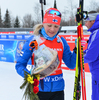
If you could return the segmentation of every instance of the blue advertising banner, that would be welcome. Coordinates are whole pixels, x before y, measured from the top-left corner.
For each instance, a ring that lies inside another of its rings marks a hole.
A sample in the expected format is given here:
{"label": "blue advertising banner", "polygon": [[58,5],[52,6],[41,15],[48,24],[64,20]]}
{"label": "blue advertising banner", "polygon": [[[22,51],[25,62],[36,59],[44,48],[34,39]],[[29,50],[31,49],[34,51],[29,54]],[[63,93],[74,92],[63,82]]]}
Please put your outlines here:
{"label": "blue advertising banner", "polygon": [[[20,52],[23,47],[23,46],[25,42],[31,35],[27,34],[0,34],[0,61],[11,62],[16,62],[18,58]],[[31,63],[30,59],[28,63]]]}
{"label": "blue advertising banner", "polygon": [[32,35],[28,34],[0,34],[0,40],[25,40],[27,39]]}
{"label": "blue advertising banner", "polygon": [[5,40],[1,41],[0,42],[0,61],[14,62],[15,60],[15,56],[17,44],[17,41],[6,41],[8,40],[4,41]]}

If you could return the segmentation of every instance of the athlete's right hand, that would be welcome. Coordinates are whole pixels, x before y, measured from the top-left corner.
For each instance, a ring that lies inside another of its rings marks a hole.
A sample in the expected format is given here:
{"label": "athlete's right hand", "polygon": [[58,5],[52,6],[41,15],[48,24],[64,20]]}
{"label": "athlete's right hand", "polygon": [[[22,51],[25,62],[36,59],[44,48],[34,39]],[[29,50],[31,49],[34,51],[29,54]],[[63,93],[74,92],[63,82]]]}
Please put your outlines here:
{"label": "athlete's right hand", "polygon": [[33,50],[35,47],[36,51],[38,48],[38,44],[36,40],[34,40],[30,42],[29,47],[30,45],[30,50]]}

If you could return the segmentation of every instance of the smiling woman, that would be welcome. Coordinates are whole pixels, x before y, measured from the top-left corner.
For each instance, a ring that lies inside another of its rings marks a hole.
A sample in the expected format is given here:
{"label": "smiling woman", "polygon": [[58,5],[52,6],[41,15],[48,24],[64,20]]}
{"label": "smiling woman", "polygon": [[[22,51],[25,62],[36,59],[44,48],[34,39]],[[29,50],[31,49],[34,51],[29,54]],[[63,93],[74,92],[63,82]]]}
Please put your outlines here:
{"label": "smiling woman", "polygon": [[[59,30],[60,22],[61,22],[61,13],[57,9],[49,9],[45,11],[46,13],[45,12],[44,19],[43,19],[43,26],[44,26],[43,31],[44,31],[44,28],[47,35],[50,37],[53,37],[53,36],[56,37],[56,36],[59,32],[58,31]],[[57,33],[58,32],[58,33]]]}
{"label": "smiling woman", "polygon": [[[55,8],[50,8],[46,10],[45,13],[44,17],[43,22],[42,24],[38,24],[34,29],[33,35],[30,37],[28,39],[25,43],[22,50],[23,53],[21,54],[20,55],[18,59],[15,67],[19,75],[22,75],[20,76],[24,77],[24,71],[29,72],[27,73],[31,74],[31,71],[27,70],[26,68],[28,60],[32,57],[32,72],[36,70],[35,69],[41,70],[39,74],[40,74],[40,78],[41,78],[39,82],[39,90],[38,94],[37,94],[40,100],[64,100],[64,86],[65,88],[64,82],[62,68],[61,63],[62,65],[62,60],[63,60],[67,67],[71,69],[73,69],[75,68],[76,60],[76,52],[75,54],[76,48],[75,51],[71,52],[70,49],[69,44],[68,46],[67,42],[64,37],[59,36],[59,30],[61,19],[61,14],[59,10]],[[36,47],[37,45],[33,44],[31,45],[34,47],[30,47],[29,43],[30,44],[35,42],[33,41],[37,41],[38,44],[38,48],[36,51]],[[43,47],[42,49],[43,46],[50,49],[48,50],[51,51],[55,52],[55,54],[53,53],[49,53],[47,49],[46,51]],[[44,67],[39,66],[37,66],[41,64]],[[43,52],[39,52],[39,50],[41,51]],[[48,69],[46,68],[48,65]],[[45,76],[44,78],[44,74],[46,74]],[[50,58],[51,56],[51,59],[47,59]],[[54,54],[54,56],[51,55]],[[51,72],[50,74],[48,73]],[[43,74],[43,79],[42,77]],[[58,80],[55,79],[57,78]],[[45,57],[44,55],[45,53]],[[53,58],[53,62],[52,60]],[[54,79],[56,80],[53,80]]]}
{"label": "smiling woman", "polygon": [[46,24],[48,23],[44,24],[43,24],[46,34],[51,37],[55,36],[57,34],[59,33],[57,33],[59,29],[59,25],[51,24]]}

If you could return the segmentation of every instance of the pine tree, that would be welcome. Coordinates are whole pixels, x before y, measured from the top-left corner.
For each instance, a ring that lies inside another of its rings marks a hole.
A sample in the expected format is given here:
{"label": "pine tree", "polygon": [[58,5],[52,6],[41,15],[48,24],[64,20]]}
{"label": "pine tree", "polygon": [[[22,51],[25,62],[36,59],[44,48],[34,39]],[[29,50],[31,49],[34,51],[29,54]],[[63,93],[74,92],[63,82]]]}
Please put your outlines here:
{"label": "pine tree", "polygon": [[11,20],[10,15],[8,10],[7,8],[6,13],[4,17],[4,21],[3,24],[5,25],[2,25],[6,28],[10,28],[11,26]]}
{"label": "pine tree", "polygon": [[4,27],[3,26],[2,20],[1,11],[1,7],[0,10],[0,28]]}
{"label": "pine tree", "polygon": [[20,26],[20,22],[18,17],[17,15],[15,21],[14,26],[15,28],[19,28]]}
{"label": "pine tree", "polygon": [[54,8],[56,8],[57,10],[56,0],[54,0]]}

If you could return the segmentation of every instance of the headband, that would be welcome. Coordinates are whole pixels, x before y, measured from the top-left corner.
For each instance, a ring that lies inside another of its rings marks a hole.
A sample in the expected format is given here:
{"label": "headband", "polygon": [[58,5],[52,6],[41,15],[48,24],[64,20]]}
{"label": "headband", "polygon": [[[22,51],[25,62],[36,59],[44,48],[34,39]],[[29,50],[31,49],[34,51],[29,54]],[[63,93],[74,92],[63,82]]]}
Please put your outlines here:
{"label": "headband", "polygon": [[88,14],[88,16],[85,20],[84,18],[84,21],[90,21],[95,20],[97,16],[99,13],[91,13],[93,14]]}
{"label": "headband", "polygon": [[61,14],[59,10],[55,8],[49,8],[49,9],[45,11],[45,14],[43,19],[43,23],[49,23],[53,24],[60,25],[61,19]]}

